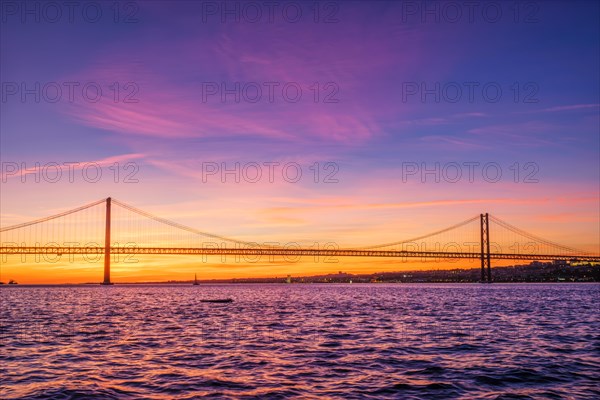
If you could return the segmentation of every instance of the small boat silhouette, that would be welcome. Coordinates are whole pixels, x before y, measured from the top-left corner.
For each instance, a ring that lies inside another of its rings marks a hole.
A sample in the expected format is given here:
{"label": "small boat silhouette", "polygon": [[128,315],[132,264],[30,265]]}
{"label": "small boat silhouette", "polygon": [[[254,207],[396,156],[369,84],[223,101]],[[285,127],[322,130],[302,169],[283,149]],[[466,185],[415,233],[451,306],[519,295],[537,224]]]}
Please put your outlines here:
{"label": "small boat silhouette", "polygon": [[200,302],[207,303],[229,303],[233,302],[233,299],[229,298],[225,298],[227,299],[201,299]]}
{"label": "small boat silhouette", "polygon": [[195,277],[193,285],[199,285],[198,281],[197,280],[197,274],[195,274]]}

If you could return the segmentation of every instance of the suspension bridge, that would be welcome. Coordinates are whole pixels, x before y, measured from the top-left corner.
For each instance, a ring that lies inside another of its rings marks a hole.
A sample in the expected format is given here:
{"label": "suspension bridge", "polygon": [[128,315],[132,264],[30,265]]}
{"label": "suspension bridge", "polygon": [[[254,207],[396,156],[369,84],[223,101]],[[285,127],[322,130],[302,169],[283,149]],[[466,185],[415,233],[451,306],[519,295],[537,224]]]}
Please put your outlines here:
{"label": "suspension bridge", "polygon": [[462,259],[481,260],[481,282],[492,283],[491,260],[525,260],[550,261],[559,260],[600,263],[600,254],[594,254],[556,243],[527,232],[489,214],[480,214],[452,226],[422,236],[375,245],[341,248],[332,241],[321,247],[297,244],[283,246],[244,241],[201,231],[154,215],[109,197],[74,209],[26,223],[0,228],[0,255],[42,254],[47,255],[98,255],[104,257],[104,274],[102,284],[112,285],[110,272],[111,254],[134,255],[228,255],[258,257],[264,256],[303,257],[374,257],[440,259]]}

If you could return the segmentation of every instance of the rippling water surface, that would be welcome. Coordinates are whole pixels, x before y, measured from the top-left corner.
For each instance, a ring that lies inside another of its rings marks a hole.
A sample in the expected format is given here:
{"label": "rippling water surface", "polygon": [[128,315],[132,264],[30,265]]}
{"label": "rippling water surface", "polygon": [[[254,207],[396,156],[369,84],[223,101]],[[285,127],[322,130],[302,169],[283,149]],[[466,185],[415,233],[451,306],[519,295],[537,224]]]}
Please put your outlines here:
{"label": "rippling water surface", "polygon": [[[427,399],[600,398],[600,348],[599,285],[585,284],[514,285],[405,285],[321,285],[312,285],[88,286],[66,287],[1,287],[0,292],[0,398],[149,398],[188,399],[204,397],[227,398],[404,398]],[[201,298],[234,298],[231,304],[200,303]]]}

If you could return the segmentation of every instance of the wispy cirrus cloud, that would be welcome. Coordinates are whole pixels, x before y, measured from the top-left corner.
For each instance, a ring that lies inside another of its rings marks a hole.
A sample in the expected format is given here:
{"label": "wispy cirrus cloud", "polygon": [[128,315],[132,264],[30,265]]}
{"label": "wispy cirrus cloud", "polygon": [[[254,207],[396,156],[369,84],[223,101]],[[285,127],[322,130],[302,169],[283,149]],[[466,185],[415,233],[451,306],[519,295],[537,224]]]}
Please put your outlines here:
{"label": "wispy cirrus cloud", "polygon": [[559,129],[557,126],[545,121],[528,121],[515,123],[489,125],[468,129],[466,133],[473,135],[472,138],[477,138],[487,144],[500,142],[509,143],[518,143],[522,146],[556,146],[556,141],[548,138],[551,133],[556,133]]}
{"label": "wispy cirrus cloud", "polygon": [[600,108],[600,104],[575,104],[573,105],[568,105],[556,106],[532,111],[528,111],[528,113],[553,112],[572,111],[577,110],[581,110],[596,109]]}
{"label": "wispy cirrus cloud", "polygon": [[[55,164],[59,167],[65,167],[72,171],[79,171],[90,165],[94,165],[98,167],[106,167],[114,165],[116,163],[121,164],[145,158],[147,154],[135,153],[126,154],[111,156],[100,159],[83,161],[79,160],[65,161]],[[22,169],[18,168],[19,164],[15,162],[17,169],[13,171],[3,167],[1,181],[4,182],[9,179],[20,178],[25,175],[39,175],[48,168],[47,164],[43,166],[39,163],[41,165]]]}
{"label": "wispy cirrus cloud", "polygon": [[[317,142],[356,146],[382,134],[381,118],[390,118],[408,112],[381,95],[380,86],[390,86],[393,94],[398,75],[413,75],[425,61],[425,53],[419,45],[423,38],[414,33],[409,41],[398,41],[407,34],[406,29],[390,35],[389,25],[396,23],[388,15],[377,28],[363,22],[364,11],[350,9],[346,23],[333,26],[314,24],[298,33],[295,26],[286,23],[269,25],[243,24],[218,25],[207,33],[206,26],[186,26],[193,34],[175,43],[159,35],[155,39],[152,47],[132,47],[127,43],[115,44],[86,69],[68,79],[100,81],[108,85],[112,82],[134,82],[139,86],[138,103],[113,102],[109,95],[94,103],[86,102],[68,106],[66,112],[79,123],[119,134],[167,139],[190,138],[257,137],[297,143]],[[300,101],[290,101],[285,93],[294,93],[298,86],[302,92]],[[242,98],[239,102],[231,92],[237,84],[241,85]],[[220,93],[207,95],[207,84],[216,84]],[[255,103],[246,96],[254,97],[257,86],[263,89],[259,100]],[[274,84],[275,99],[271,102],[266,83]],[[250,93],[242,91],[246,82],[254,85]],[[286,89],[286,83],[295,86],[291,89]],[[379,83],[373,85],[374,77]]]}

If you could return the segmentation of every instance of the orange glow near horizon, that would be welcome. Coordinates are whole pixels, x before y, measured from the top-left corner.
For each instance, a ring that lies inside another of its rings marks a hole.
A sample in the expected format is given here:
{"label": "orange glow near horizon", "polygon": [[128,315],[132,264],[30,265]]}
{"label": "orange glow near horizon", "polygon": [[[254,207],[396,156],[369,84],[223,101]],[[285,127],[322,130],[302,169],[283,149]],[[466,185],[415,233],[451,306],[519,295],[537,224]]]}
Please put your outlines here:
{"label": "orange glow near horizon", "polygon": [[[339,257],[336,262],[313,262],[309,256],[296,262],[286,261],[282,259],[264,262],[251,263],[242,261],[236,262],[234,256],[227,256],[223,263],[218,256],[210,256],[204,263],[199,256],[162,256],[138,256],[135,262],[111,262],[111,279],[113,283],[157,282],[176,281],[191,281],[196,273],[199,280],[261,278],[285,278],[288,274],[295,278],[318,275],[335,274],[342,272],[357,275],[390,272],[404,272],[422,270],[469,269],[480,267],[480,260],[435,260],[423,261],[419,259],[395,259],[385,258]],[[75,258],[71,261],[64,262],[33,262],[34,256],[28,255],[29,262],[21,262],[17,256],[9,256],[0,266],[0,281],[6,283],[12,279],[21,284],[63,284],[98,283],[102,281],[103,261],[91,262]],[[492,266],[523,265],[530,261],[492,261]],[[63,260],[68,260],[68,256],[63,256]]]}
{"label": "orange glow near horizon", "polygon": [[[140,207],[156,215],[194,227],[202,227],[202,231],[223,235],[244,241],[291,243],[310,248],[312,244],[336,243],[341,248],[357,248],[415,237],[445,228],[473,216],[476,209],[495,210],[495,215],[508,215],[507,220],[521,228],[555,242],[597,254],[600,233],[593,228],[598,225],[597,198],[590,192],[578,191],[568,200],[558,196],[550,199],[522,191],[513,198],[476,197],[453,201],[443,200],[413,201],[394,191],[378,198],[357,194],[318,195],[294,198],[292,193],[283,194],[278,187],[269,198],[260,193],[249,191],[245,204],[233,195],[216,202],[216,197],[202,202],[190,201],[172,205],[158,204]],[[148,282],[192,279],[195,273],[202,279],[265,278],[329,274],[341,271],[356,274],[436,269],[479,268],[479,260],[437,260],[341,257],[335,262],[325,262],[322,257],[315,262],[310,256],[291,263],[280,257],[273,260],[267,258],[254,262],[233,256],[217,257],[159,255],[155,256],[138,256],[137,262],[125,262],[113,259],[110,276],[114,282]],[[89,262],[81,258],[65,255],[59,258],[28,255],[23,258],[19,256],[3,256],[0,265],[0,281],[7,282],[12,279],[20,283],[83,283],[101,281],[104,256],[96,256],[97,262]],[[26,216],[17,214],[26,210],[28,198],[12,213],[3,215],[3,222],[23,223],[74,208],[72,199],[69,207],[55,208],[50,211],[39,210],[36,215]],[[91,214],[95,227],[92,236],[97,243],[103,243],[105,205],[101,202]],[[113,241],[127,242],[131,230],[126,221],[119,226],[119,215],[113,207]],[[168,247],[169,238],[134,239],[140,247]],[[470,228],[468,251],[479,251],[478,220]],[[525,264],[525,261],[492,261],[492,266]],[[369,184],[386,188],[391,187],[379,181]],[[389,201],[395,197],[405,197],[404,201]],[[535,189],[551,190],[548,186],[539,186]],[[506,187],[494,187],[498,192],[505,191]],[[88,240],[81,234],[77,234],[81,241]],[[4,232],[3,243],[10,241]],[[494,242],[494,230],[490,240]]]}

